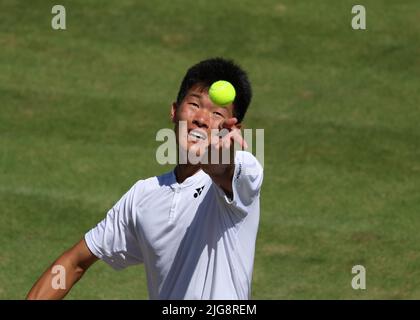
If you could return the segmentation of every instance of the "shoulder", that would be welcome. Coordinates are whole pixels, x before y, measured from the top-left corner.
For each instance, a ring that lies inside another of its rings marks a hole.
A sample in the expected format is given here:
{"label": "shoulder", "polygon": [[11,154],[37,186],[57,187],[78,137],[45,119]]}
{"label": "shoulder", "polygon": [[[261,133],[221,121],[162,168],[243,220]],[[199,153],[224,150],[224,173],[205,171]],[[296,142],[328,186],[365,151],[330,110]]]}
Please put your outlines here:
{"label": "shoulder", "polygon": [[171,171],[160,175],[138,180],[132,187],[133,188],[137,190],[143,189],[146,188],[158,188],[164,186],[170,186],[173,182],[173,171]]}
{"label": "shoulder", "polygon": [[134,183],[130,189],[126,194],[133,200],[134,204],[137,204],[149,194],[154,192],[159,189],[170,187],[173,182],[173,171],[165,173],[159,176],[150,177],[145,179],[141,179]]}

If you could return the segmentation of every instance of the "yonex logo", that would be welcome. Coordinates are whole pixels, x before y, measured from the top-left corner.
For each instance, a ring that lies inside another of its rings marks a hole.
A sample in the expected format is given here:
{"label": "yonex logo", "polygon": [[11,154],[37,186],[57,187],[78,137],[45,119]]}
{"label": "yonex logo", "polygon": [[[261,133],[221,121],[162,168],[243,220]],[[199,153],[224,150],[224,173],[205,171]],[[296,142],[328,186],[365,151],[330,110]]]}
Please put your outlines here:
{"label": "yonex logo", "polygon": [[202,192],[204,188],[204,186],[201,187],[196,189],[196,192],[194,194],[194,198],[197,198]]}

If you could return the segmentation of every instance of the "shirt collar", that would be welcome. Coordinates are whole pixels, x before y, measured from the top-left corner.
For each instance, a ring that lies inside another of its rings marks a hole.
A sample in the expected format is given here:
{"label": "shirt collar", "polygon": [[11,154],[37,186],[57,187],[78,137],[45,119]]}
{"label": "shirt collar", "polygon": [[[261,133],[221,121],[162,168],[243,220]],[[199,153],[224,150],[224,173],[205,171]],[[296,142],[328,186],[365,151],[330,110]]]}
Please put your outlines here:
{"label": "shirt collar", "polygon": [[186,179],[181,183],[178,183],[176,179],[175,170],[171,170],[171,188],[183,188],[188,187],[201,181],[205,176],[209,176],[201,169],[194,174]]}

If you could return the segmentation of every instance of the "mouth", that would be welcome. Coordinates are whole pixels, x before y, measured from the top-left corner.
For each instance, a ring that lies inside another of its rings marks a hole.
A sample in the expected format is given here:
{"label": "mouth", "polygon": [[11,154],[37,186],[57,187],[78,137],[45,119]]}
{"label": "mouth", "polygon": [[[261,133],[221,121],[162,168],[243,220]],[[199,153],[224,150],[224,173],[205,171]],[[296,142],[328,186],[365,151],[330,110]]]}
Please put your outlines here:
{"label": "mouth", "polygon": [[192,139],[192,141],[206,140],[207,138],[207,133],[205,131],[197,129],[192,129],[194,130],[189,130],[188,135],[188,137]]}

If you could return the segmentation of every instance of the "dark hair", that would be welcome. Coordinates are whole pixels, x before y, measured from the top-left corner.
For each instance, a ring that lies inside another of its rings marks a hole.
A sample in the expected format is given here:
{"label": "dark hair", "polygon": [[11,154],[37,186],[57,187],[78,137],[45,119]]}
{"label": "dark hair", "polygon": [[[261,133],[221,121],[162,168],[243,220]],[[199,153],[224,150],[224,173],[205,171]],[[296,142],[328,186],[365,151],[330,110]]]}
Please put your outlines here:
{"label": "dark hair", "polygon": [[245,71],[243,70],[231,60],[227,60],[222,58],[211,58],[200,62],[190,68],[185,75],[180,87],[177,98],[177,104],[180,105],[190,89],[197,84],[201,85],[205,88],[209,88],[213,83],[219,80],[223,80],[228,81],[235,87],[236,95],[234,102],[233,114],[238,120],[238,122],[242,122],[243,119],[251,100],[252,96],[251,84]]}

